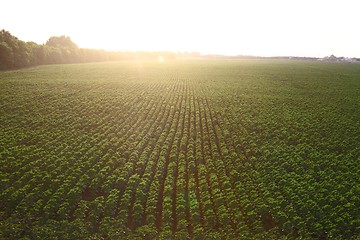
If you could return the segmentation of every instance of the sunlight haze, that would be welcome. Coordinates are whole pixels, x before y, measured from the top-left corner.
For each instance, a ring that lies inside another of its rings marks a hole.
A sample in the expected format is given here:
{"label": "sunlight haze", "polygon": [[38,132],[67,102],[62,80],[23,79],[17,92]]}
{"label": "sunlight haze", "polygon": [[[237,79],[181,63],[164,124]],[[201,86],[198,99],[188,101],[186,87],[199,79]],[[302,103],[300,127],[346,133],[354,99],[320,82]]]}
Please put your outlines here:
{"label": "sunlight haze", "polygon": [[358,42],[360,35],[358,28],[358,1],[353,0],[335,1],[314,0],[296,1],[277,0],[273,1],[258,0],[252,1],[168,1],[163,0],[147,1],[141,0],[125,1],[105,0],[77,1],[14,0],[1,2],[3,11],[0,17],[0,29],[5,29],[23,41],[33,41],[40,44],[45,43],[50,36],[68,35],[79,47],[110,50],[131,51],[139,50],[150,51],[196,51],[205,54],[242,55],[275,56],[306,56],[321,57],[333,54],[339,56],[360,57],[360,46]]}

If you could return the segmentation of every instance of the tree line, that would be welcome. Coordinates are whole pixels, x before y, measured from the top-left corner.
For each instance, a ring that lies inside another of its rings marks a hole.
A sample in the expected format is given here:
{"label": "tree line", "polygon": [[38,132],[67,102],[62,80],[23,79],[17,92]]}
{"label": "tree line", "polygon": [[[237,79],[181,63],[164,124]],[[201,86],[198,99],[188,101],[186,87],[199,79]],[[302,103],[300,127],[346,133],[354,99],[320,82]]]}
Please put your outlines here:
{"label": "tree line", "polygon": [[12,35],[11,33],[5,30],[0,30],[0,70],[9,70],[48,64],[82,63],[86,62],[107,61],[127,60],[132,59],[155,59],[160,55],[167,58],[175,58],[175,53],[167,52],[112,52],[96,49],[79,48],[68,36],[56,36],[50,37],[46,43],[41,45],[34,42],[25,42]]}

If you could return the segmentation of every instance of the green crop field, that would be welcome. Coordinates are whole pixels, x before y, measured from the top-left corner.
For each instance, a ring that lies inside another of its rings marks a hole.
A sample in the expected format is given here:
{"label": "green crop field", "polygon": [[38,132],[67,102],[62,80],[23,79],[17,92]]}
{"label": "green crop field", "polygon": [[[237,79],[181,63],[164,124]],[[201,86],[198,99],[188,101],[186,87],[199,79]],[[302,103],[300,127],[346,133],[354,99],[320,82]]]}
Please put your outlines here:
{"label": "green crop field", "polygon": [[329,239],[359,239],[360,233],[360,64],[345,64],[308,61],[252,60],[175,60],[162,62],[141,61],[43,66],[15,71],[0,72],[0,239]]}

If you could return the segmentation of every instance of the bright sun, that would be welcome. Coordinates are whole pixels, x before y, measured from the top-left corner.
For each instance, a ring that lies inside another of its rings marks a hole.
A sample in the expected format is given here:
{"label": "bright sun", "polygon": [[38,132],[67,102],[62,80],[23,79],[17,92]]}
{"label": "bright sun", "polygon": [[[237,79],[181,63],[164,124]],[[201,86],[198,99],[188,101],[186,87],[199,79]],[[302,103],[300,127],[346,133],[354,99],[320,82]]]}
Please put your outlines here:
{"label": "bright sun", "polygon": [[[24,41],[34,41],[38,43],[45,43],[49,37],[65,35],[70,37],[80,48],[103,49],[107,51],[127,51],[134,52],[139,51],[162,52],[199,52],[205,55],[211,54],[271,56],[313,56],[322,57],[328,55],[355,56],[360,54],[360,48],[357,40],[360,36],[359,31],[353,31],[357,28],[358,18],[358,0],[347,0],[342,2],[334,0],[314,0],[293,1],[281,0],[269,1],[265,0],[247,1],[230,0],[224,1],[158,0],[150,1],[142,0],[124,1],[112,0],[102,1],[98,0],[86,1],[63,0],[66,4],[57,5],[57,11],[52,11],[51,4],[45,4],[45,0],[24,1],[20,0],[13,1],[1,1],[2,9],[9,9],[0,13],[0,30],[4,28]],[[154,61],[163,62],[160,57]],[[20,1],[22,8],[17,7]],[[66,19],[62,16],[66,11]],[[165,63],[170,60],[165,57]]]}
{"label": "bright sun", "polygon": [[164,58],[163,56],[158,56],[157,60],[158,60],[159,63],[163,63],[165,59]]}

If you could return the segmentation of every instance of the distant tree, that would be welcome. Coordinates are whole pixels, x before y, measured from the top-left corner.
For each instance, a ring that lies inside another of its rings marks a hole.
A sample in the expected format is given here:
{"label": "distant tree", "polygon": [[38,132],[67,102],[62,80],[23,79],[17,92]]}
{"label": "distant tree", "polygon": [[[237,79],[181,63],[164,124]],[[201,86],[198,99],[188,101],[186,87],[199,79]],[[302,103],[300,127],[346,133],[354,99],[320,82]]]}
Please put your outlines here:
{"label": "distant tree", "polygon": [[10,69],[14,67],[14,50],[13,50],[19,40],[15,37],[11,35],[8,31],[2,30],[0,32],[0,69],[4,70],[5,69]]}
{"label": "distant tree", "polygon": [[56,36],[52,37],[47,41],[45,45],[51,49],[50,52],[50,61],[53,63],[70,63],[79,62],[81,58],[80,55],[80,51],[77,45],[72,41],[70,37],[63,36],[55,37]]}
{"label": "distant tree", "polygon": [[74,49],[78,49],[78,46],[72,41],[70,37],[64,36],[58,36],[60,37],[52,36],[54,37],[50,37],[48,41],[46,43],[47,46],[58,48],[65,48]]}
{"label": "distant tree", "polygon": [[13,36],[8,32],[4,30],[0,30],[0,69],[4,70],[9,69],[26,67],[34,65],[32,50],[34,43],[26,43]]}
{"label": "distant tree", "polygon": [[14,65],[14,57],[12,48],[5,42],[0,42],[0,70],[3,70],[12,68]]}
{"label": "distant tree", "polygon": [[17,68],[21,68],[30,66],[31,60],[31,50],[30,48],[25,42],[18,40],[17,43],[13,49],[14,55],[14,67]]}
{"label": "distant tree", "polygon": [[[34,43],[32,48],[33,60],[34,65],[37,65],[46,64],[46,53],[45,46],[41,45],[36,45],[38,44]],[[32,44],[31,42],[30,44]]]}
{"label": "distant tree", "polygon": [[47,47],[45,51],[45,62],[48,64],[56,64],[65,63],[65,62],[62,55],[61,49],[54,47]]}

